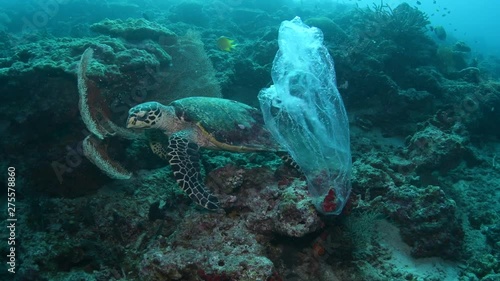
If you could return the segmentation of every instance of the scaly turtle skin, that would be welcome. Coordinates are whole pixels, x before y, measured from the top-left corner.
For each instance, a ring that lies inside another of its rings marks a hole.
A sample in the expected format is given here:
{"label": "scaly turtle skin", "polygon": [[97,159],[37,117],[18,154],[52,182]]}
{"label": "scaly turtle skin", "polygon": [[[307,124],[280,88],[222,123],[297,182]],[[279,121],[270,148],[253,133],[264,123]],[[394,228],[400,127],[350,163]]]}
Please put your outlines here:
{"label": "scaly turtle skin", "polygon": [[154,153],[168,160],[171,166],[175,177],[182,190],[194,201],[205,208],[213,210],[218,208],[218,201],[216,197],[210,194],[204,186],[200,170],[200,162],[199,147],[204,148],[240,152],[271,151],[278,152],[283,151],[265,128],[263,119],[259,110],[245,104],[225,99],[205,97],[191,97],[177,100],[166,106],[156,102],[147,102],[136,106],[130,109],[126,128],[158,129],[168,136],[168,149],[163,148],[160,139],[151,134],[150,145]]}

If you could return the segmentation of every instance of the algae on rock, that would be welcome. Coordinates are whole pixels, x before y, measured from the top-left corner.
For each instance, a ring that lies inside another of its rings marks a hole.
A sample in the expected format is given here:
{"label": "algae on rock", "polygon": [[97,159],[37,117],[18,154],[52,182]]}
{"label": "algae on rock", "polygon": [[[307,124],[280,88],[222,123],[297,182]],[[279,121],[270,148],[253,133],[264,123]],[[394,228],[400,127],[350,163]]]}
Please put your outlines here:
{"label": "algae on rock", "polygon": [[126,20],[119,20],[121,19],[113,20],[107,19],[91,25],[90,29],[95,32],[108,35],[114,37],[120,37],[132,41],[140,41],[148,39],[157,40],[161,38],[170,44],[174,44],[176,39],[176,34],[158,23],[148,21],[142,18],[136,19],[130,18]]}

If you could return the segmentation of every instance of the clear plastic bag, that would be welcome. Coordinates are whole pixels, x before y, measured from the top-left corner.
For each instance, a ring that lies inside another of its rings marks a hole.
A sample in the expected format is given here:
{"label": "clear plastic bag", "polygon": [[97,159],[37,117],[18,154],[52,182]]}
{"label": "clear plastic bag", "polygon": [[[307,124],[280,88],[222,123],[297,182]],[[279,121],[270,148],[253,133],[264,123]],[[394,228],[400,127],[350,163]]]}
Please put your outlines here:
{"label": "clear plastic bag", "polygon": [[337,88],[333,60],[323,44],[323,34],[319,29],[303,24],[300,18],[296,17],[291,21],[283,21],[280,27],[278,40],[279,48],[273,63],[272,73],[273,85],[259,93],[259,99],[266,125],[276,139],[290,154],[300,167],[306,177],[310,194],[318,211],[324,214],[339,214],[345,205],[349,196],[351,187],[351,157],[348,118],[340,95]]}

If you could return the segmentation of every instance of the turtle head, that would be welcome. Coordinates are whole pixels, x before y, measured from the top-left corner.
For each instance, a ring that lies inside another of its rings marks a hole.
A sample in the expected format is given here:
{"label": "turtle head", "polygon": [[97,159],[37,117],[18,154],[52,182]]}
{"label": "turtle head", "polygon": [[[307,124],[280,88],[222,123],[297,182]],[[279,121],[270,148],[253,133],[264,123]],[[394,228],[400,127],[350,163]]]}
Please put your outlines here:
{"label": "turtle head", "polygon": [[130,109],[128,114],[127,124],[127,128],[140,128],[145,129],[154,128],[158,128],[161,126],[161,122],[164,111],[165,106],[157,102],[147,102],[135,106]]}

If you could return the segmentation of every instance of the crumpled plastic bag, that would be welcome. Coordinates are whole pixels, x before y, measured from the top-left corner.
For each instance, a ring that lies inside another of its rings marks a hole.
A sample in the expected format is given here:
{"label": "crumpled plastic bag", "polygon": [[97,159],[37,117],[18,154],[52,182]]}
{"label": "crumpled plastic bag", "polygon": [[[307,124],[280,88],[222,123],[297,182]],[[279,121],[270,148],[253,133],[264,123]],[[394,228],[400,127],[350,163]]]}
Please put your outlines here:
{"label": "crumpled plastic bag", "polygon": [[336,86],[336,80],[333,60],[323,44],[323,33],[317,28],[307,26],[297,17],[290,21],[283,21],[280,27],[278,41],[279,49],[273,62],[272,73],[273,85],[261,91],[258,96],[266,125],[274,137],[291,156],[299,166],[306,177],[309,191],[316,209],[323,214],[339,214],[347,202],[351,188],[351,168],[352,164],[350,148],[349,125],[347,115],[340,95]]}

